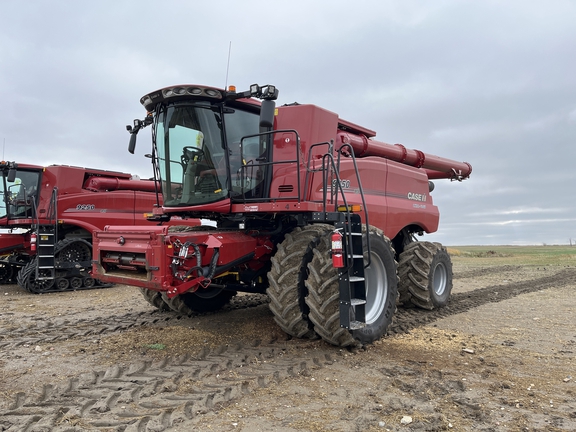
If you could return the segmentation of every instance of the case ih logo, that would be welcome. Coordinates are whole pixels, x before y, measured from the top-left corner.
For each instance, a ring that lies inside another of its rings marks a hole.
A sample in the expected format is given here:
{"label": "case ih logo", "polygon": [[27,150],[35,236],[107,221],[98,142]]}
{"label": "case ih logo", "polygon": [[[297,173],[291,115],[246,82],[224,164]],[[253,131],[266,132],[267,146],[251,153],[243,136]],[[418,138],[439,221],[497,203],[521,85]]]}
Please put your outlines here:
{"label": "case ih logo", "polygon": [[409,200],[419,201],[422,202],[426,202],[427,198],[427,195],[425,194],[421,194],[409,192],[407,196]]}

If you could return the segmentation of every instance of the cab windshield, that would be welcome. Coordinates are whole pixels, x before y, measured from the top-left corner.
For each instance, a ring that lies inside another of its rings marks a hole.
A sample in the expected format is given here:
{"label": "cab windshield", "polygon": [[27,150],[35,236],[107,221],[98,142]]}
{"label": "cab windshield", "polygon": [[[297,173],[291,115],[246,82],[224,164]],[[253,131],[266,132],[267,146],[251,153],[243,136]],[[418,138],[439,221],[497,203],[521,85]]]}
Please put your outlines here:
{"label": "cab windshield", "polygon": [[8,182],[6,173],[2,173],[2,178],[0,182],[0,192],[2,195],[2,199],[0,203],[0,218],[6,217],[7,215],[11,218],[30,218],[35,217],[35,211],[38,199],[37,193],[39,185],[40,175],[40,171],[28,171],[19,169],[13,182]]}
{"label": "cab windshield", "polygon": [[157,166],[162,184],[164,206],[186,206],[210,203],[247,192],[257,186],[246,178],[241,167],[254,160],[263,150],[257,138],[242,141],[242,154],[240,147],[241,137],[259,133],[259,119],[258,114],[241,110],[226,109],[224,115],[220,108],[197,103],[195,104],[176,104],[163,107],[156,115],[155,140],[157,159]]}

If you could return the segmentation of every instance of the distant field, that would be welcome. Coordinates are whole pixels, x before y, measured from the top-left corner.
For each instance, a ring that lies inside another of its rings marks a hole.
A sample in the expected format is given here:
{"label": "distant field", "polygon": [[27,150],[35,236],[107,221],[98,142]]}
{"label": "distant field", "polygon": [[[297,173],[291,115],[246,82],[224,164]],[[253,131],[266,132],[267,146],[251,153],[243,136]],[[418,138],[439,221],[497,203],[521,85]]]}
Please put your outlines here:
{"label": "distant field", "polygon": [[576,246],[571,246],[566,245],[562,246],[467,246],[447,247],[452,259],[455,263],[460,262],[472,265],[472,261],[480,266],[491,265],[520,265],[543,266],[571,266],[576,265]]}

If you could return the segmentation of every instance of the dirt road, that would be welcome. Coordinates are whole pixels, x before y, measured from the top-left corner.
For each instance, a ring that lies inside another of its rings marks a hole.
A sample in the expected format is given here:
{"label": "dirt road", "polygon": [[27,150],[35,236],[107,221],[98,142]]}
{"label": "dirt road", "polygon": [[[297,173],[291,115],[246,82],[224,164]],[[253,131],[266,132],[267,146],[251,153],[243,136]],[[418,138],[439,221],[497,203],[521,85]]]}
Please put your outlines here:
{"label": "dirt road", "polygon": [[454,294],[448,307],[434,312],[399,308],[389,336],[375,344],[356,350],[337,349],[319,340],[290,340],[276,327],[263,295],[238,296],[221,312],[188,317],[158,311],[143,300],[137,289],[123,286],[97,290],[30,296],[15,286],[0,287],[0,431],[180,431],[201,430],[224,431],[435,431],[439,430],[528,431],[576,431],[576,328],[574,324],[576,266],[503,265],[492,259],[485,265],[477,260],[454,257]]}

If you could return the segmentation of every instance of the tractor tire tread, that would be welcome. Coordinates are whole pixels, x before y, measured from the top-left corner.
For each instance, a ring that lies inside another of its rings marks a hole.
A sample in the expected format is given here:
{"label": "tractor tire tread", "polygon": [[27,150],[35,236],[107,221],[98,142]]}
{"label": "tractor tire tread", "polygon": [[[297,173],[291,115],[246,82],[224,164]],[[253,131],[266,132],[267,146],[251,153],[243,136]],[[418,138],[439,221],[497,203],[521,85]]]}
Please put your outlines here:
{"label": "tractor tire tread", "polygon": [[270,300],[269,307],[274,315],[274,320],[285,333],[299,338],[316,338],[317,336],[313,329],[312,323],[308,320],[308,309],[304,301],[306,293],[304,281],[307,277],[307,264],[312,258],[312,251],[319,238],[333,227],[322,224],[313,224],[302,228],[297,227],[291,232],[285,235],[284,240],[278,245],[277,250],[271,260],[271,269],[268,274],[269,286],[267,290],[267,294]]}

